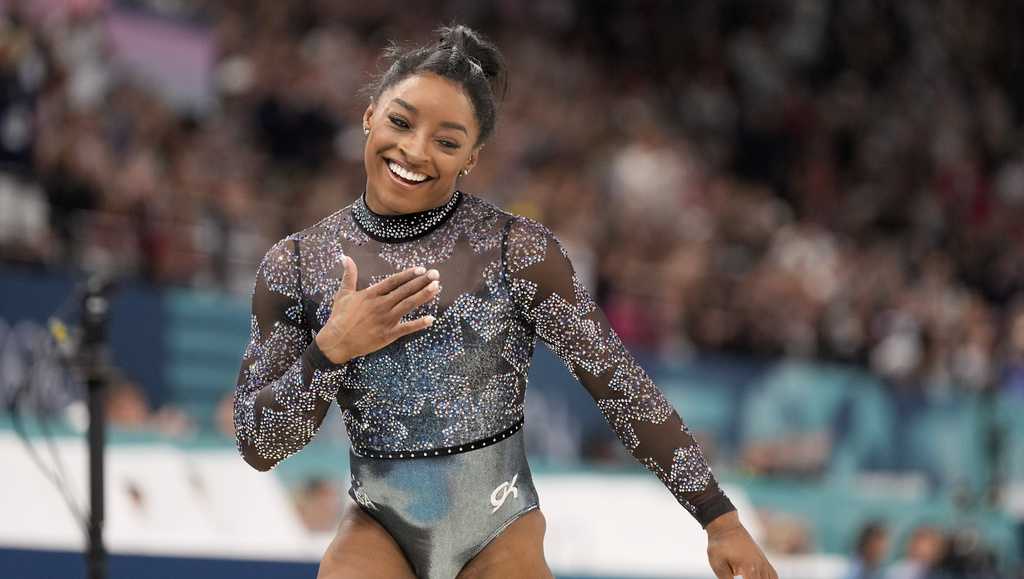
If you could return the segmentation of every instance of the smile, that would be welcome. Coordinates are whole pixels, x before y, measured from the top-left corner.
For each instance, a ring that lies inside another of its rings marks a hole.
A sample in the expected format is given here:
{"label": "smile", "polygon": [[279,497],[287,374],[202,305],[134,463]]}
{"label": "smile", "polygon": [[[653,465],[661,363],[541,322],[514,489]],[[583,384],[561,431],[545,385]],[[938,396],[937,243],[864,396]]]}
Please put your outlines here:
{"label": "smile", "polygon": [[403,167],[394,161],[387,160],[387,165],[389,170],[393,176],[408,184],[414,185],[422,183],[430,179],[430,177],[426,175],[412,171]]}

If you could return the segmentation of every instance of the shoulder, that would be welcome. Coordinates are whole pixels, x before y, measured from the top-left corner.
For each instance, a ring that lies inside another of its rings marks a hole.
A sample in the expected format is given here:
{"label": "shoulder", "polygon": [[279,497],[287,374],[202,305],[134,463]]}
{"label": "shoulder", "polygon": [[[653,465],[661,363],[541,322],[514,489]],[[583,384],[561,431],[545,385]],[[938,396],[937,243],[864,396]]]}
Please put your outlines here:
{"label": "shoulder", "polygon": [[264,270],[271,268],[282,267],[286,265],[293,267],[296,254],[296,242],[290,235],[274,243],[266,252],[260,264],[259,269]]}
{"label": "shoulder", "polygon": [[520,215],[508,214],[509,218],[504,243],[503,251],[509,271],[513,273],[540,262],[547,261],[553,258],[557,263],[569,258],[556,235],[549,227],[534,219]]}
{"label": "shoulder", "polygon": [[281,242],[289,242],[295,245],[299,244],[306,245],[312,243],[320,243],[338,240],[340,234],[353,219],[351,210],[352,206],[349,204],[301,230],[290,234],[284,238]]}
{"label": "shoulder", "polygon": [[[347,205],[305,228],[287,235],[273,244],[267,253],[265,259],[272,257],[290,256],[293,260],[309,249],[315,250],[322,247],[329,246],[337,250],[336,244],[345,239],[352,238],[351,231],[356,231],[352,216],[351,205]],[[357,245],[361,241],[356,240]]]}
{"label": "shoulder", "polygon": [[505,222],[511,215],[490,201],[472,194],[461,192],[461,198],[456,215],[461,223],[478,228],[482,225],[494,226]]}
{"label": "shoulder", "polygon": [[336,211],[313,224],[303,229],[289,234],[272,244],[265,254],[259,266],[259,270],[266,275],[272,272],[277,273],[278,277],[292,276],[299,270],[299,262],[304,251],[313,250],[327,243],[336,243],[339,238],[339,232],[344,226],[346,219],[351,219],[350,205]]}
{"label": "shoulder", "polygon": [[508,226],[510,238],[520,238],[524,240],[531,238],[535,238],[554,241],[558,241],[552,230],[542,223],[534,219],[523,216],[510,214],[510,222]]}
{"label": "shoulder", "polygon": [[541,223],[533,219],[510,212],[481,197],[467,193],[463,193],[463,200],[459,211],[467,218],[478,223],[485,222],[495,223],[507,232],[519,235],[538,235],[546,237],[554,237],[553,233]]}
{"label": "shoulder", "polygon": [[489,201],[475,195],[463,192],[457,211],[452,220],[453,227],[459,236],[465,236],[476,253],[481,253],[498,249],[502,244],[508,224],[515,216]]}
{"label": "shoulder", "polygon": [[255,284],[253,288],[254,295],[259,294],[261,282],[272,292],[294,298],[298,298],[298,269],[296,259],[295,241],[286,236],[272,245],[266,253],[257,268]]}

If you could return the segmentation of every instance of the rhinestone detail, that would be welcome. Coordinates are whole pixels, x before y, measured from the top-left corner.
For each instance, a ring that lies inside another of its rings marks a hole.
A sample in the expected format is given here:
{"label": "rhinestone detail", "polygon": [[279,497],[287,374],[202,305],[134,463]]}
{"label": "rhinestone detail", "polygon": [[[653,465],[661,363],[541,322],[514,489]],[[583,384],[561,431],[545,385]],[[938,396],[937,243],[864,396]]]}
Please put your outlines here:
{"label": "rhinestone detail", "polygon": [[461,191],[455,191],[449,200],[443,205],[420,212],[406,214],[388,215],[374,213],[367,205],[364,192],[352,206],[352,213],[356,223],[370,238],[383,242],[397,242],[410,241],[426,235],[440,226],[454,213],[462,198]]}
{"label": "rhinestone detail", "polygon": [[358,456],[365,458],[384,459],[407,459],[422,458],[442,454],[457,454],[488,446],[505,439],[519,431],[524,423],[524,419],[520,418],[509,428],[491,436],[470,442],[469,444],[455,445],[448,447],[396,454],[352,447],[353,452]]}
{"label": "rhinestone detail", "polygon": [[[409,459],[456,454],[496,444],[521,428],[528,372],[536,338],[543,339],[594,398],[611,427],[635,458],[659,477],[677,499],[701,521],[722,504],[721,494],[699,447],[669,403],[627,350],[574,272],[568,256],[552,232],[538,222],[508,214],[479,198],[459,193],[420,221],[398,225],[416,216],[375,216],[359,201],[277,244],[263,259],[254,289],[251,335],[236,390],[235,420],[240,451],[268,467],[302,448],[319,428],[326,404],[338,404],[353,447],[369,458]],[[339,367],[322,364],[308,346],[331,314],[333,296],[344,274],[342,257],[351,256],[361,267],[360,285],[371,284],[412,265],[435,266],[446,272],[445,292],[409,316],[434,315],[434,325]],[[380,242],[377,234],[388,235],[403,243]]]}

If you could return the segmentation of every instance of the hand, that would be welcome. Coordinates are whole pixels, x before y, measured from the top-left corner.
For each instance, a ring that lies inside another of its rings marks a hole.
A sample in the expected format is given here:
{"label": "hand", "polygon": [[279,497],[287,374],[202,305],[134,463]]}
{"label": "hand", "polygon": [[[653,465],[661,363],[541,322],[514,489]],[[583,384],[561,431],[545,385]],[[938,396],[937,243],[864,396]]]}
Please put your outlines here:
{"label": "hand", "polygon": [[736,576],[741,576],[745,579],[778,579],[778,575],[761,550],[740,522],[737,513],[734,511],[715,518],[706,528],[708,535],[708,557],[713,571],[718,579],[731,579]]}
{"label": "hand", "polygon": [[330,317],[315,338],[318,346],[328,359],[339,364],[380,349],[405,335],[428,328],[434,321],[433,316],[425,316],[402,323],[402,316],[433,299],[440,290],[438,271],[421,267],[410,268],[395,274],[361,291],[356,291],[358,271],[354,260],[345,255],[345,271],[339,288],[333,298]]}

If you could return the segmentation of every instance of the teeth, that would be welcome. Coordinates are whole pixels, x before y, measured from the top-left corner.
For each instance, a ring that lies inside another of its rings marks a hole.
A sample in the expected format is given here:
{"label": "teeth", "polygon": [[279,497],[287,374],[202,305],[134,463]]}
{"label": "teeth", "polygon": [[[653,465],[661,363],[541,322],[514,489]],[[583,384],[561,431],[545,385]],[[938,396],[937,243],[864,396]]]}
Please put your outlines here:
{"label": "teeth", "polygon": [[389,162],[388,166],[394,173],[407,180],[417,182],[421,182],[426,180],[428,176],[407,170],[401,166],[394,162]]}

